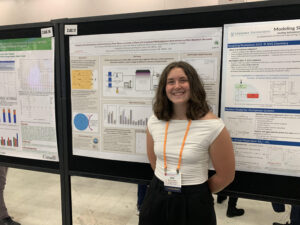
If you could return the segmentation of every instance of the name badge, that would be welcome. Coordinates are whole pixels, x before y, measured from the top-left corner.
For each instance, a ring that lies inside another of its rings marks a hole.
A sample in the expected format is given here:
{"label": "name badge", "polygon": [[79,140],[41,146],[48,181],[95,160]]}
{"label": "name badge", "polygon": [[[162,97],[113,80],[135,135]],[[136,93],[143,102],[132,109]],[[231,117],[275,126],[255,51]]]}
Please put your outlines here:
{"label": "name badge", "polygon": [[181,192],[181,173],[173,172],[175,173],[169,172],[165,175],[164,180],[164,186],[166,191],[171,192]]}

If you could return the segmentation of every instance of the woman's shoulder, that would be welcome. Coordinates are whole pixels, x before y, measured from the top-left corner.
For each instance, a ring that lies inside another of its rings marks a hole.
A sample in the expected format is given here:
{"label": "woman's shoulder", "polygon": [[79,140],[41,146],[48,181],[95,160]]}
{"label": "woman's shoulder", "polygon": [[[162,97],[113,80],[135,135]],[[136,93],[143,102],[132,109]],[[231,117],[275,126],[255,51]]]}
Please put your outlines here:
{"label": "woman's shoulder", "polygon": [[159,120],[154,114],[150,116],[148,120],[148,125],[151,124],[151,125],[155,124],[159,124],[163,121],[161,120]]}
{"label": "woman's shoulder", "polygon": [[207,114],[195,122],[195,126],[193,127],[198,128],[210,130],[213,133],[220,133],[216,131],[221,131],[225,126],[225,125],[222,119],[217,116],[213,113],[212,112],[208,112]]}
{"label": "woman's shoulder", "polygon": [[199,120],[206,120],[217,119],[221,119],[218,117],[210,111],[209,111],[206,115],[200,118]]}
{"label": "woman's shoulder", "polygon": [[157,121],[158,120],[156,116],[153,114],[149,117],[149,121]]}
{"label": "woman's shoulder", "polygon": [[163,127],[163,125],[164,127],[166,122],[158,119],[155,115],[153,115],[149,117],[147,124],[148,131],[149,131],[152,136],[153,132],[155,132],[159,131],[164,130]]}

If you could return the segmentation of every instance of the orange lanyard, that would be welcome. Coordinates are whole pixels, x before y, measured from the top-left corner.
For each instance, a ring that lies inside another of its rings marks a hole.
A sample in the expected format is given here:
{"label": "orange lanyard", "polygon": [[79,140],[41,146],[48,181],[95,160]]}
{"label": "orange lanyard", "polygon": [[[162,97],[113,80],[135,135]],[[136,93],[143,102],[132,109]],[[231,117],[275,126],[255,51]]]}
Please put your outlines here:
{"label": "orange lanyard", "polygon": [[[180,169],[181,163],[181,162],[183,150],[186,140],[189,130],[190,126],[192,121],[190,120],[189,120],[186,130],[185,134],[181,147],[178,163],[176,171],[177,171],[178,174]],[[169,124],[169,120],[166,124],[165,130],[164,147],[164,153],[163,151],[164,157],[164,167],[165,175],[167,171],[167,167],[166,152],[166,148],[167,136]]]}

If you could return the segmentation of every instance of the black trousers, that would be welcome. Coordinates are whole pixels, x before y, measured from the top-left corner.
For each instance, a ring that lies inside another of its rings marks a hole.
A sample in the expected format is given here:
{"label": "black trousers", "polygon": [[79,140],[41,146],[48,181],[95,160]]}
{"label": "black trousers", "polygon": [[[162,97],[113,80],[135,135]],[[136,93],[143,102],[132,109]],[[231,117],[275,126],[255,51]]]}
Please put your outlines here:
{"label": "black trousers", "polygon": [[139,225],[216,225],[216,217],[214,207],[213,198],[208,186],[207,182],[199,185],[188,185],[182,187],[181,193],[171,192],[164,191],[164,183],[154,176],[148,189],[139,215]]}

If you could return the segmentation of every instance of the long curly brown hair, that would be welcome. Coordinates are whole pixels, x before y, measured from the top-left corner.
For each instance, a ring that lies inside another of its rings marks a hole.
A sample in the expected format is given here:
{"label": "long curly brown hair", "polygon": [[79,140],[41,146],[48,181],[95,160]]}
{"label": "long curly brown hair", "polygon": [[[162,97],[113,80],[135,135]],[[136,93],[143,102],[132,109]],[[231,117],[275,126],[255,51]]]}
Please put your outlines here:
{"label": "long curly brown hair", "polygon": [[204,116],[210,111],[210,107],[207,102],[206,97],[206,93],[204,89],[203,83],[198,75],[197,71],[189,64],[183,61],[179,61],[177,62],[173,62],[166,66],[162,73],[160,77],[159,83],[154,100],[153,106],[153,110],[155,115],[158,119],[168,121],[172,118],[173,114],[173,104],[168,98],[166,94],[166,88],[167,78],[171,70],[175,68],[182,68],[188,79],[190,87],[190,100],[189,98],[186,114],[187,118],[193,120],[199,119]]}

